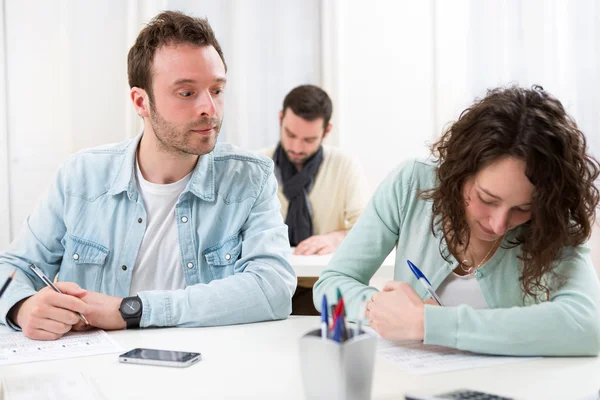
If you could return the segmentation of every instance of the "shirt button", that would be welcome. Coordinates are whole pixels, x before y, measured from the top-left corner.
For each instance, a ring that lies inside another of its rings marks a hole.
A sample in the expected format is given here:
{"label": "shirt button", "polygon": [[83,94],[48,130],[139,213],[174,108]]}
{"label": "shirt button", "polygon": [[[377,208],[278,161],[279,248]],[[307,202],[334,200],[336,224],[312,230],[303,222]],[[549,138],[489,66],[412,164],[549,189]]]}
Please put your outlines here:
{"label": "shirt button", "polygon": [[476,271],[476,277],[480,278],[482,275],[483,274],[479,271]]}
{"label": "shirt button", "polygon": [[138,223],[142,223],[143,219],[142,221],[142,218],[138,218],[137,222],[138,220]]}
{"label": "shirt button", "polygon": [[189,262],[187,265],[188,268],[191,269],[195,266],[194,265],[192,262]]}
{"label": "shirt button", "polygon": [[229,261],[231,259],[231,255],[228,253],[225,255],[225,259]]}
{"label": "shirt button", "polygon": [[127,270],[127,266],[126,265],[122,265],[122,267],[121,267],[123,271],[126,271]]}
{"label": "shirt button", "polygon": [[73,253],[73,258],[74,260],[78,260],[79,258],[79,256],[76,252],[74,255]]}
{"label": "shirt button", "polygon": [[184,217],[181,218],[181,221],[184,223],[188,222],[188,218],[184,216]]}

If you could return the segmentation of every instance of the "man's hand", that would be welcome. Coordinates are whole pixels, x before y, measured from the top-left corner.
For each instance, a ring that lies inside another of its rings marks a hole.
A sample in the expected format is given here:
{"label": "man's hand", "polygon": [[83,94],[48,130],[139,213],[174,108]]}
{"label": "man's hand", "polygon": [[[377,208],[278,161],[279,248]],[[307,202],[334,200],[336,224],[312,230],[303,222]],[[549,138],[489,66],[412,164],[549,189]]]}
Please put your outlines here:
{"label": "man's hand", "polygon": [[80,299],[88,292],[72,282],[59,282],[55,284],[62,293],[58,293],[48,286],[44,288],[34,295],[16,304],[11,310],[9,318],[21,328],[26,337],[37,340],[56,340],[72,329],[73,325],[81,321],[76,312],[86,315],[90,312],[90,307]]}
{"label": "man's hand", "polygon": [[91,308],[86,316],[91,326],[87,326],[82,322],[78,323],[72,328],[75,330],[86,330],[93,327],[109,330],[126,329],[126,323],[122,317],[119,310],[122,298],[111,296],[97,292],[89,291],[80,299]]}
{"label": "man's hand", "polygon": [[315,255],[313,254],[322,255],[329,254],[334,252],[343,240],[348,230],[332,232],[327,234],[311,236],[298,244],[294,252],[295,255]]}
{"label": "man's hand", "polygon": [[425,303],[434,304],[433,299],[423,302],[419,296],[409,284],[405,282],[390,281],[386,284],[382,292],[374,294],[371,300],[367,305],[366,317],[370,320],[370,326],[381,335],[384,339],[391,340],[424,340],[424,313]]}

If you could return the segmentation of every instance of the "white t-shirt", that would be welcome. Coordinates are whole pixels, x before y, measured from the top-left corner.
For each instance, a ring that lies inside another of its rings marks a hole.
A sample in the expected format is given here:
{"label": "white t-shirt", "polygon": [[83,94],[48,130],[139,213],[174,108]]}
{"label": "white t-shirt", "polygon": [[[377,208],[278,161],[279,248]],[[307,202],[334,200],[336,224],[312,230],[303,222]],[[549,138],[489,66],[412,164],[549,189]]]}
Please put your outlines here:
{"label": "white t-shirt", "polygon": [[190,180],[193,171],[177,182],[169,184],[157,184],[146,181],[143,177],[136,159],[136,165],[137,187],[142,197],[147,215],[147,226],[132,274],[132,280],[130,290],[130,296],[146,290],[173,290],[186,288],[179,248],[177,228],[175,214],[175,206],[180,195]]}
{"label": "white t-shirt", "polygon": [[463,304],[468,305],[476,309],[484,309],[489,308],[478,282],[474,275],[460,276],[452,272],[442,283],[436,292],[445,306],[457,306]]}

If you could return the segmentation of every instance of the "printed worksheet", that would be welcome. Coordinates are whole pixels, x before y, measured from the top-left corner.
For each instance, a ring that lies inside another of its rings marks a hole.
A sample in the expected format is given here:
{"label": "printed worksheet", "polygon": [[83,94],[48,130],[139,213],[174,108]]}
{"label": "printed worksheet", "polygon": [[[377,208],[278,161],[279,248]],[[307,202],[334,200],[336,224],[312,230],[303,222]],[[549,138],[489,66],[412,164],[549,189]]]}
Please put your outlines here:
{"label": "printed worksheet", "polygon": [[368,327],[363,329],[368,333],[378,337],[377,354],[387,359],[397,363],[404,369],[411,373],[423,375],[427,374],[473,368],[492,366],[510,363],[522,362],[541,358],[539,357],[512,357],[487,355],[468,352],[442,346],[429,345],[425,345],[420,341],[413,341],[393,342],[382,339],[375,331]]}
{"label": "printed worksheet", "polygon": [[83,332],[70,332],[66,334],[61,338],[55,341],[37,341],[26,338],[22,332],[4,333],[0,334],[0,365],[5,365],[32,362],[54,360],[119,352],[123,350],[104,330],[92,330]]}

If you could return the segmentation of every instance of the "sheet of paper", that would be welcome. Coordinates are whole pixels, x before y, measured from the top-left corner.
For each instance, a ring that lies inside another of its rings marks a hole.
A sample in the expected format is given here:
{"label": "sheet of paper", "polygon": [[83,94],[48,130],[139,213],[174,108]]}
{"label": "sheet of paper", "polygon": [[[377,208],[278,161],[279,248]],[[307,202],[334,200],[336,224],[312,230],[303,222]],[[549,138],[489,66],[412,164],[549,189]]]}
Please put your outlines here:
{"label": "sheet of paper", "polygon": [[6,333],[0,334],[0,365],[5,365],[41,361],[54,360],[118,352],[123,350],[107,333],[101,330],[94,330],[83,332],[69,332],[59,339],[54,341],[37,341],[26,338],[23,333],[19,332]]}
{"label": "sheet of paper", "polygon": [[380,356],[397,363],[408,372],[416,374],[427,374],[473,368],[492,366],[503,364],[527,361],[541,358],[539,357],[517,357],[495,356],[478,354],[441,346],[429,345],[425,345],[420,341],[415,341],[393,342],[382,339],[375,331],[366,326],[365,331],[378,337],[377,351]]}
{"label": "sheet of paper", "polygon": [[103,398],[94,384],[80,372],[63,373],[57,374],[38,374],[27,376],[28,375],[8,378],[3,381],[3,395],[2,400],[27,400],[31,399],[50,400],[102,400]]}

